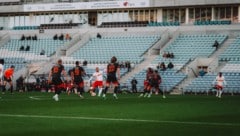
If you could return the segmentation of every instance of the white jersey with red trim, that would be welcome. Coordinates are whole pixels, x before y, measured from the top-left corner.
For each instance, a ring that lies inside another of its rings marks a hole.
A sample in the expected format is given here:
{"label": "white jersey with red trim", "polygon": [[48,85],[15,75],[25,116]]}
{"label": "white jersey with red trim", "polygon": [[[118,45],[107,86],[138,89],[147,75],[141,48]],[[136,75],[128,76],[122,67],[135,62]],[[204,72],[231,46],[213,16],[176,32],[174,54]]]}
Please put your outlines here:
{"label": "white jersey with red trim", "polygon": [[216,84],[220,86],[224,86],[222,85],[225,84],[225,80],[224,76],[219,77],[221,76],[217,76],[216,79]]}
{"label": "white jersey with red trim", "polygon": [[99,72],[95,72],[94,71],[93,76],[95,79],[95,81],[103,81],[103,72],[101,71],[97,71]]}

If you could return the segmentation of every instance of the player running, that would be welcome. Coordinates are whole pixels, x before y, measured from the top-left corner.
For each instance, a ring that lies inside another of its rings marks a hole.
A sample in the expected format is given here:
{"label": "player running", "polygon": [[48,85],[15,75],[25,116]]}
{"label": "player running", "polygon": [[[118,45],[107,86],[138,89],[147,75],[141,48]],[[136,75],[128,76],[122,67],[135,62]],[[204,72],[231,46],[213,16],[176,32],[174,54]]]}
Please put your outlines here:
{"label": "player running", "polygon": [[227,84],[225,80],[225,77],[223,76],[221,72],[220,72],[213,82],[216,83],[215,86],[215,87],[217,90],[216,97],[221,98],[222,93],[223,91],[222,92],[224,85],[228,85]]}
{"label": "player running", "polygon": [[53,84],[54,85],[55,95],[54,94],[53,98],[55,101],[59,101],[59,95],[64,88],[64,83],[61,78],[62,76],[63,75],[64,75],[64,79],[67,80],[67,74],[65,70],[64,71],[64,66],[62,65],[62,61],[60,58],[57,62],[57,64],[55,64],[52,68],[49,73],[48,82]]}
{"label": "player running", "polygon": [[12,81],[14,72],[15,66],[12,65],[11,67],[5,70],[4,75],[3,90],[3,92],[1,93],[5,94],[6,89],[6,85],[9,84],[10,86],[10,90],[12,95],[13,93],[13,82]]}
{"label": "player running", "polygon": [[118,63],[117,64],[117,59],[114,55],[111,59],[110,63],[107,66],[107,75],[106,86],[103,92],[103,98],[106,99],[106,94],[109,88],[110,84],[112,84],[114,88],[114,91],[113,96],[115,99],[119,99],[118,98],[116,94],[118,89],[119,82],[117,81],[120,80],[120,67]]}
{"label": "player running", "polygon": [[80,98],[85,98],[83,97],[84,89],[84,81],[82,77],[86,75],[85,70],[79,65],[79,61],[76,61],[75,64],[76,66],[72,69],[71,74],[71,76],[72,82],[77,90],[77,93]]}
{"label": "player running", "polygon": [[149,97],[150,99],[152,92],[152,88],[154,84],[154,73],[153,69],[149,67],[146,74],[146,78],[144,82],[144,92],[139,95],[139,97],[145,96],[143,97]]}
{"label": "player running", "polygon": [[100,71],[98,66],[97,68],[96,66],[96,70],[91,77],[90,76],[89,82],[93,79],[94,79],[94,83],[93,81],[91,88],[90,86],[90,92],[91,96],[95,96],[97,94],[95,93],[94,92],[94,91],[97,87],[98,89],[98,95],[100,98],[103,88],[103,71]]}

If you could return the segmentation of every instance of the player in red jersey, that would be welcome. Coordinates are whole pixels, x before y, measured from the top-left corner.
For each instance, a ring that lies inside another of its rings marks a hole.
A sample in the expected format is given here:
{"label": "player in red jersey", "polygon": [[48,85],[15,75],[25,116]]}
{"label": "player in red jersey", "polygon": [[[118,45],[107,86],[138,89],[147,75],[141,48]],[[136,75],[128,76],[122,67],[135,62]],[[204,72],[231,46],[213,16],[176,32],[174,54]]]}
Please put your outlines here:
{"label": "player in red jersey", "polygon": [[85,70],[84,71],[83,67],[80,66],[79,61],[77,61],[75,62],[76,66],[72,69],[71,74],[72,84],[73,82],[74,86],[77,90],[77,94],[78,94],[80,98],[85,98],[83,97],[84,87],[84,81],[82,77],[86,75]]}
{"label": "player in red jersey", "polygon": [[143,97],[142,96],[146,97],[148,97],[146,96],[151,97],[152,91],[151,92],[154,82],[154,73],[153,69],[149,67],[147,70],[145,82],[144,80],[144,89],[143,93],[141,93],[139,97]]}
{"label": "player in red jersey", "polygon": [[66,81],[67,79],[67,74],[65,70],[64,71],[64,66],[62,65],[62,61],[60,58],[57,62],[57,64],[55,64],[52,68],[49,73],[48,82],[54,85],[55,95],[53,97],[54,100],[57,101],[59,100],[59,95],[64,88],[64,83],[62,79],[61,80],[62,74],[63,74],[65,78]]}
{"label": "player in red jersey", "polygon": [[12,95],[13,93],[13,84],[12,80],[14,72],[15,66],[12,65],[12,66],[4,71],[4,75],[3,90],[3,95],[5,93],[6,89],[6,85],[9,84],[10,86],[10,90]]}
{"label": "player in red jersey", "polygon": [[118,99],[117,95],[116,95],[118,88],[119,82],[118,82],[120,79],[120,67],[118,63],[117,64],[117,59],[114,55],[111,59],[110,63],[107,66],[107,75],[106,86],[103,92],[103,98],[106,98],[106,94],[111,83],[113,85],[114,89],[113,97],[116,99]]}

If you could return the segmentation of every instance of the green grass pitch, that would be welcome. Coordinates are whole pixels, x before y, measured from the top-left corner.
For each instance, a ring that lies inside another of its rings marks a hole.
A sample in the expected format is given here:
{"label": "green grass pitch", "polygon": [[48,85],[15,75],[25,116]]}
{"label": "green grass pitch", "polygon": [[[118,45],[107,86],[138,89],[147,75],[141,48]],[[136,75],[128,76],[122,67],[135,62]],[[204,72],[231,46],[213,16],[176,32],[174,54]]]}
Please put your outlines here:
{"label": "green grass pitch", "polygon": [[81,99],[74,94],[68,95],[63,92],[60,96],[60,101],[56,102],[52,99],[53,93],[27,92],[29,93],[16,93],[12,95],[8,93],[4,95],[0,94],[0,136],[87,136],[160,136],[240,136],[240,95],[228,96],[224,95],[221,99],[217,98],[213,95],[186,95],[182,96],[168,95],[165,100],[160,95],[156,96],[154,95],[150,98],[138,98],[138,94],[118,94],[119,100],[114,100],[111,94],[107,94],[107,100],[97,97],[92,97],[85,93],[85,99]]}

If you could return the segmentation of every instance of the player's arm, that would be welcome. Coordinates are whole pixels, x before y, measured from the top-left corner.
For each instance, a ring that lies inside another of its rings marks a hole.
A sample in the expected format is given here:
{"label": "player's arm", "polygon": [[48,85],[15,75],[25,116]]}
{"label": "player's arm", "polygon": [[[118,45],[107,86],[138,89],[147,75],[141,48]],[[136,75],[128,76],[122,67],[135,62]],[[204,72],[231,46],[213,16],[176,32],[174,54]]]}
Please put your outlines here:
{"label": "player's arm", "polygon": [[52,70],[50,70],[48,78],[48,81],[50,84],[52,75]]}
{"label": "player's arm", "polygon": [[68,81],[67,72],[64,70],[62,70],[62,74],[63,74],[65,80]]}
{"label": "player's arm", "polygon": [[116,73],[117,71],[117,77],[119,81],[120,79],[120,67],[118,67]]}

